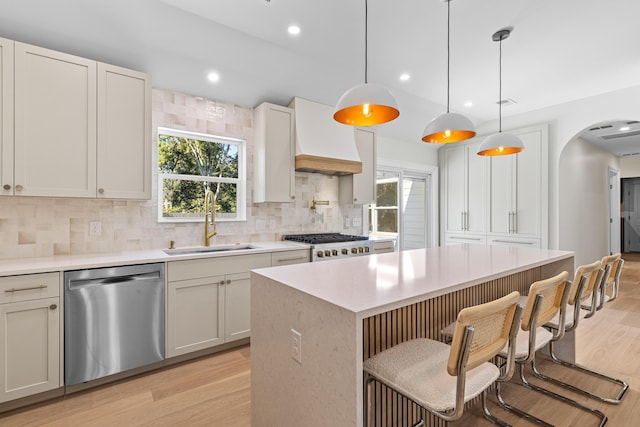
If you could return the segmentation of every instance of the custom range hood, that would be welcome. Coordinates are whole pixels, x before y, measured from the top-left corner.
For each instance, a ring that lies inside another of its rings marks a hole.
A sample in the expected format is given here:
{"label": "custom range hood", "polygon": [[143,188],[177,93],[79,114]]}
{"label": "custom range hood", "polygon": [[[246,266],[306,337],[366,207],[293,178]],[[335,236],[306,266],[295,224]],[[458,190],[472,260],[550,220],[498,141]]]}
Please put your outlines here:
{"label": "custom range hood", "polygon": [[354,128],[338,123],[333,119],[334,107],[325,105],[295,97],[288,105],[295,110],[295,130],[296,146],[295,167],[296,171],[320,173],[330,175],[345,175],[362,173],[362,164],[356,146]]}

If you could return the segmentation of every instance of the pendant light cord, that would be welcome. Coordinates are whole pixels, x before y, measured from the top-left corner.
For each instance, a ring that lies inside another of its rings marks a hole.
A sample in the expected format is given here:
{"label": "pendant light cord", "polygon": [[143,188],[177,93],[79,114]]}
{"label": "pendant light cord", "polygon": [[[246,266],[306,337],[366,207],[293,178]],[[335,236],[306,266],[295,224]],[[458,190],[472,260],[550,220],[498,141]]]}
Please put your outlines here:
{"label": "pendant light cord", "polygon": [[502,126],[501,128],[502,120],[502,116],[501,112],[502,108],[502,41],[503,37],[500,37],[499,44],[499,98],[498,102],[499,106],[499,133],[503,132],[502,131]]}
{"label": "pendant light cord", "polygon": [[368,82],[368,2],[369,1],[365,0],[365,77],[364,81],[366,85]]}
{"label": "pendant light cord", "polygon": [[445,112],[450,113],[450,8],[451,0],[448,0],[447,3],[447,111]]}

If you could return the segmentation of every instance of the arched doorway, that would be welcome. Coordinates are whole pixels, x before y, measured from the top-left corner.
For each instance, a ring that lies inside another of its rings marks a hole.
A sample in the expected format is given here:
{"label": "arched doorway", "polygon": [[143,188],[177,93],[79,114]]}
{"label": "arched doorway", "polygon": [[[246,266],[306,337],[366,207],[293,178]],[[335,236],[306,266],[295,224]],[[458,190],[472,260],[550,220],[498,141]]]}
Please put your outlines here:
{"label": "arched doorway", "polygon": [[580,131],[564,146],[559,159],[559,237],[560,249],[576,251],[576,265],[592,262],[611,252],[616,252],[621,249],[620,240],[621,233],[620,210],[621,193],[620,178],[624,175],[622,158],[640,147],[640,123],[634,120],[610,120],[596,123]]}

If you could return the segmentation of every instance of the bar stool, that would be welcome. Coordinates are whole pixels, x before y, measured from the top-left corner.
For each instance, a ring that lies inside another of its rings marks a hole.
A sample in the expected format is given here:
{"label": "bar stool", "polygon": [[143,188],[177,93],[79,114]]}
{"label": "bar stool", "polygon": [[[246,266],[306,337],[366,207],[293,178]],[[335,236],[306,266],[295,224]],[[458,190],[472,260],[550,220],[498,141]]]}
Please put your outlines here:
{"label": "bar stool", "polygon": [[[602,301],[606,302],[615,300],[617,298],[619,291],[619,285],[620,277],[624,261],[622,258],[620,252],[612,255],[603,257],[601,262],[603,268],[607,265],[612,266],[609,270],[609,275],[604,277],[602,283],[601,296],[602,294]],[[607,288],[611,288],[611,296],[607,294]]]}
{"label": "bar stool", "polygon": [[[565,271],[551,278],[535,282],[530,287],[522,319],[521,328],[516,339],[516,346],[515,361],[522,386],[549,396],[595,415],[600,419],[600,426],[604,426],[607,421],[606,415],[599,411],[586,405],[530,383],[524,375],[524,366],[529,362],[533,367],[536,352],[548,344],[563,338],[567,301],[571,284],[568,278],[568,273]],[[506,402],[501,392],[501,383],[497,382],[496,387],[496,396],[499,404],[505,409],[540,425],[552,427],[552,425]],[[552,332],[542,326],[557,315],[559,316],[559,328]],[[504,358],[509,357],[505,351],[499,355]]]}
{"label": "bar stool", "polygon": [[[594,292],[598,288],[597,284],[602,282],[603,272],[600,261],[595,261],[594,263],[577,267],[574,282],[568,302],[573,308],[572,316],[566,320],[564,327],[566,333],[577,329],[581,317],[585,317],[585,310],[581,308],[581,300],[592,296]],[[626,382],[560,359],[555,353],[553,340],[549,344],[549,351],[552,361],[558,364],[615,384],[621,387],[619,393],[613,398],[606,397],[577,387],[541,373],[533,360],[531,365],[534,375],[539,378],[568,389],[608,403],[619,404],[629,387]],[[551,330],[559,330],[560,319],[556,317],[544,325]],[[587,315],[593,315],[596,311],[595,301],[593,298]]]}
{"label": "bar stool", "polygon": [[[508,425],[491,414],[486,405],[486,390],[497,381],[507,381],[513,373],[514,339],[517,333],[522,308],[518,305],[519,293],[513,292],[506,296],[494,301],[461,310],[458,315],[451,345],[425,338],[415,339],[401,343],[377,354],[365,361],[363,365],[364,370],[369,376],[365,384],[364,408],[364,425],[368,427],[369,402],[369,388],[372,382],[379,382],[395,390],[425,410],[447,421],[454,421],[462,416],[465,403],[481,395],[484,414],[486,418],[499,425]],[[502,371],[490,361],[506,347],[506,368]],[[424,423],[424,417],[417,425]]]}

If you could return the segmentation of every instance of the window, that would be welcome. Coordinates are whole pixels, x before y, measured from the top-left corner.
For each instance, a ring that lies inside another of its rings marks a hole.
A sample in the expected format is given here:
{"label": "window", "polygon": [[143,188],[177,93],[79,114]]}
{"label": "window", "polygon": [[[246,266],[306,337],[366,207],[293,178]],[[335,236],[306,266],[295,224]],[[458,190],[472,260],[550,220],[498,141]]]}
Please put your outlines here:
{"label": "window", "polygon": [[383,166],[377,171],[376,186],[376,204],[369,205],[368,218],[370,235],[397,238],[397,247],[401,250],[429,247],[434,244],[430,238],[430,233],[438,232],[432,228],[437,227],[437,216],[432,205],[437,198],[437,194],[431,194],[431,179],[436,171],[420,165],[421,170],[416,167],[409,169],[402,164],[395,163],[387,166]]}
{"label": "window", "polygon": [[379,171],[376,186],[376,204],[371,205],[370,216],[371,231],[375,234],[390,233],[397,236],[398,228],[398,176],[388,176],[390,175]]}
{"label": "window", "polygon": [[159,221],[185,222],[190,221],[201,221],[204,216],[204,197],[206,190],[213,190],[215,197],[215,207],[216,221],[245,220],[245,141],[236,139],[164,128],[158,128],[158,213]]}

